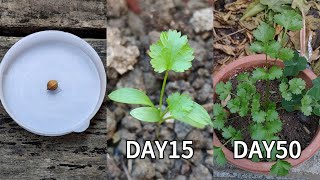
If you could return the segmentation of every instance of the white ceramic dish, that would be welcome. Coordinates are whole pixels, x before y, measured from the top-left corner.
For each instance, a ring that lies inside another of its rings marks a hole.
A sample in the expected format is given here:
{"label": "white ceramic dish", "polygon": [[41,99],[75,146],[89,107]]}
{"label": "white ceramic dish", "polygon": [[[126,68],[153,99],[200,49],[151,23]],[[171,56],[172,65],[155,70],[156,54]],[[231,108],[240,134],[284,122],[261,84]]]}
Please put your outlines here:
{"label": "white ceramic dish", "polygon": [[[42,31],[30,35],[23,38],[11,47],[4,57],[0,65],[0,95],[1,101],[5,109],[12,118],[21,126],[29,131],[39,135],[52,136],[57,136],[67,134],[73,132],[81,132],[87,129],[93,116],[97,113],[103,101],[106,89],[106,76],[104,67],[100,58],[93,48],[86,42],[80,38],[69,33],[58,31]],[[57,80],[59,85],[58,90],[49,92],[46,88],[47,82],[52,79]]]}

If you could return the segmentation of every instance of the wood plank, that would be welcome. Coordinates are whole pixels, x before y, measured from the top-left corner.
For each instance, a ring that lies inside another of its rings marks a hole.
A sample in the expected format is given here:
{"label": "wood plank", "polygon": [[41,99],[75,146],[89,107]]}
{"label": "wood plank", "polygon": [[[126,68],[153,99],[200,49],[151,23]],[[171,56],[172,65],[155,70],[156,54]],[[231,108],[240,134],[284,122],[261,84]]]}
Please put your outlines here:
{"label": "wood plank", "polygon": [[21,36],[37,31],[47,29],[66,29],[75,33],[78,31],[84,36],[81,37],[91,37],[98,36],[101,38],[105,37],[106,19],[106,0],[56,0],[52,1],[44,0],[0,0],[0,35],[9,35],[13,33],[18,35],[13,36],[20,36],[19,33],[23,33]]}
{"label": "wood plank", "polygon": [[[106,101],[102,106],[97,114],[91,121],[90,128],[83,133],[74,133],[59,137],[45,137],[36,135],[28,132],[16,124],[6,113],[2,106],[0,106],[0,177],[4,177],[7,179],[40,179],[44,178],[61,179],[106,179],[106,140]],[[104,62],[106,55],[105,40],[91,39],[85,39],[98,53]],[[0,37],[0,57],[3,57],[6,52],[14,43],[20,39],[16,37]]]}

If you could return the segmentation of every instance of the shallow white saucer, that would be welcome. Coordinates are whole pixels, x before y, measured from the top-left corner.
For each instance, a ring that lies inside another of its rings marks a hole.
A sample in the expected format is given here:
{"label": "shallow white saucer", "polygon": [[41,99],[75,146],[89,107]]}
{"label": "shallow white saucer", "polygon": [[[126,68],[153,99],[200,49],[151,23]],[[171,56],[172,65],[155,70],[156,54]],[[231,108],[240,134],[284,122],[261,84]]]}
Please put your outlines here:
{"label": "shallow white saucer", "polygon": [[[12,118],[21,126],[27,130],[36,134],[48,136],[55,136],[62,135],[73,132],[81,132],[87,129],[93,116],[97,113],[103,101],[106,89],[106,76],[104,67],[102,62],[95,50],[86,42],[80,38],[69,33],[58,31],[44,31],[35,33],[23,38],[11,47],[4,57],[0,65],[0,95],[1,101],[5,109]],[[58,89],[54,91],[47,91],[47,82],[50,80],[57,80],[59,85]]]}

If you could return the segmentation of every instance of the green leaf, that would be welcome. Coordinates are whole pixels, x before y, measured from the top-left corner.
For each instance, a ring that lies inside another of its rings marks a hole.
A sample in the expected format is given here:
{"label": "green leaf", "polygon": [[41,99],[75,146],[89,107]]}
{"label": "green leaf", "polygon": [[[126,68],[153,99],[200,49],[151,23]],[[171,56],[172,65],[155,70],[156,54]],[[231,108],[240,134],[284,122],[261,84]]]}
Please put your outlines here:
{"label": "green leaf", "polygon": [[312,103],[312,99],[310,95],[305,95],[301,100],[301,110],[304,114],[306,116],[310,116],[312,112],[312,108],[311,103]]}
{"label": "green leaf", "polygon": [[222,104],[217,104],[217,103],[213,105],[213,113],[215,117],[219,117],[226,118],[227,116],[227,115],[224,109],[221,105]]}
{"label": "green leaf", "polygon": [[281,92],[286,92],[287,91],[289,87],[287,83],[285,82],[281,82],[279,86],[280,93]]}
{"label": "green leaf", "polygon": [[227,102],[227,106],[229,109],[231,113],[235,113],[239,111],[240,110],[241,102],[240,104],[240,99],[241,98],[237,97],[233,99],[232,99]]}
{"label": "green leaf", "polygon": [[290,80],[289,83],[290,86],[289,89],[292,93],[297,95],[302,93],[302,90],[304,90],[306,85],[305,81],[303,79],[299,78],[294,78]]}
{"label": "green leaf", "polygon": [[231,138],[235,136],[237,132],[237,130],[231,126],[229,126],[226,128],[221,129],[223,130],[222,134],[223,138],[227,139]]}
{"label": "green leaf", "polygon": [[254,112],[252,115],[253,122],[254,121],[258,123],[261,123],[265,121],[266,119],[266,113],[264,111],[260,111],[258,112]]}
{"label": "green leaf", "polygon": [[280,13],[282,14],[278,14],[274,16],[274,21],[278,24],[284,27],[285,29],[293,31],[301,30],[303,25],[302,22],[302,16],[297,12],[293,10],[285,10]]}
{"label": "green leaf", "polygon": [[250,82],[249,77],[249,73],[245,72],[246,73],[242,73],[237,76],[237,80],[240,82]]}
{"label": "green leaf", "polygon": [[267,5],[268,7],[268,9],[270,9],[276,12],[280,12],[284,10],[287,6],[285,5],[290,4],[291,4],[292,0],[260,0],[260,3],[264,5]]}
{"label": "green leaf", "polygon": [[153,107],[138,107],[140,108],[133,109],[130,113],[130,115],[137,119],[141,121],[150,122],[159,122],[161,119],[160,115],[160,111],[157,108]]}
{"label": "green leaf", "polygon": [[250,47],[249,48],[252,52],[261,53],[265,52],[265,48],[266,49],[263,43],[261,42],[256,42],[258,41],[251,43]]}
{"label": "green leaf", "polygon": [[279,50],[281,48],[281,44],[277,41],[273,40],[269,42],[268,46],[265,46],[265,53],[271,57],[272,58],[278,58]]}
{"label": "green leaf", "polygon": [[[232,146],[234,146],[234,141],[238,141],[243,140],[243,138],[241,132],[242,131],[237,131],[233,136],[231,142]],[[239,147],[242,148],[242,146]]]}
{"label": "green leaf", "polygon": [[285,66],[284,71],[284,76],[297,76],[299,72],[304,70],[305,69],[306,69],[307,64],[307,60],[303,57],[299,56],[298,52],[295,51],[294,53],[294,57],[290,60],[284,61]]}
{"label": "green leaf", "polygon": [[273,165],[272,166],[270,170],[271,174],[279,176],[284,176],[288,175],[289,171],[290,170],[292,166],[289,162],[282,160],[277,160],[277,162]]}
{"label": "green leaf", "polygon": [[226,122],[222,119],[214,119],[213,123],[213,127],[218,130],[220,130],[224,127],[225,123]]}
{"label": "green leaf", "polygon": [[277,133],[281,131],[282,129],[282,124],[281,120],[277,119],[275,120],[266,122],[265,126],[266,126],[267,131],[270,133]]}
{"label": "green leaf", "polygon": [[208,125],[213,125],[213,124],[209,115],[207,111],[200,105],[194,102],[193,108],[185,117],[181,119],[176,119],[182,122],[184,122],[194,127],[199,128],[203,128]]}
{"label": "green leaf", "polygon": [[242,21],[247,18],[250,17],[251,17],[261,12],[267,8],[268,7],[262,4],[258,1],[254,1],[250,3],[247,8],[240,20],[241,21]]}
{"label": "green leaf", "polygon": [[313,111],[312,111],[315,115],[320,116],[320,86],[318,85],[314,85],[306,94],[311,96],[311,97],[313,100]]}
{"label": "green leaf", "polygon": [[292,59],[294,56],[294,51],[289,48],[281,48],[279,51],[279,59],[284,60],[284,61]]}
{"label": "green leaf", "polygon": [[194,58],[193,54],[193,50],[190,46],[188,42],[187,36],[181,36],[181,33],[174,30],[167,30],[169,31],[162,32],[160,36],[160,40],[150,46],[150,50],[149,55],[151,58],[151,64],[155,71],[160,73],[168,70],[172,70],[176,72],[183,72],[187,70],[191,67],[191,62]]}
{"label": "green leaf", "polygon": [[283,72],[281,68],[276,66],[272,66],[269,70],[268,75],[268,79],[271,80],[279,79],[281,76],[282,78]]}
{"label": "green leaf", "polygon": [[279,116],[277,111],[275,110],[269,109],[266,114],[266,120],[269,121],[273,121],[279,119]]}
{"label": "green leaf", "polygon": [[251,139],[252,138],[254,140],[265,140],[267,136],[267,131],[261,123],[257,123],[250,126]]}
{"label": "green leaf", "polygon": [[171,94],[167,99],[168,107],[171,114],[173,116],[178,119],[182,119],[186,114],[187,113],[191,111],[193,107],[193,102],[189,96],[185,94],[182,94],[182,95],[176,92],[176,93]]}
{"label": "green leaf", "polygon": [[313,87],[314,86],[320,86],[320,77],[316,77],[318,78],[312,80]]}
{"label": "green leaf", "polygon": [[282,93],[281,92],[282,97],[287,101],[291,101],[292,99],[292,93],[287,91]]}
{"label": "green leaf", "polygon": [[232,86],[231,81],[230,83],[229,81],[225,83],[221,82],[218,83],[215,88],[216,92],[217,95],[218,93],[220,100],[224,100],[231,94]]}
{"label": "green leaf", "polygon": [[289,112],[294,112],[292,111],[297,110],[301,101],[302,95],[292,95],[291,98],[291,100],[287,101],[284,99],[282,99],[282,104],[281,104],[284,109],[285,107],[285,110]]}
{"label": "green leaf", "polygon": [[253,31],[253,36],[258,40],[264,43],[266,43],[271,40],[273,40],[275,33],[275,29],[266,23],[265,22],[261,22],[261,23],[257,28],[257,29]]}
{"label": "green leaf", "polygon": [[268,77],[268,73],[267,75],[266,69],[262,68],[256,68],[252,73],[252,78],[256,79],[257,80],[266,80]]}
{"label": "green leaf", "polygon": [[251,108],[251,112],[254,113],[258,112],[260,109],[260,94],[258,93],[254,95],[252,101]]}
{"label": "green leaf", "polygon": [[133,104],[138,104],[143,105],[154,106],[154,105],[149,98],[145,93],[139,90],[131,88],[122,88],[117,90],[116,90],[109,94],[108,96],[111,100],[122,103]]}
{"label": "green leaf", "polygon": [[222,150],[222,147],[219,147],[213,146],[213,156],[215,160],[216,163],[221,166],[225,165],[227,161],[224,153]]}
{"label": "green leaf", "polygon": [[192,101],[190,97],[184,94],[175,93],[170,95],[167,99],[168,107],[171,114],[175,119],[186,123],[197,128],[203,128],[207,125],[212,124],[210,117],[206,110],[200,105]]}

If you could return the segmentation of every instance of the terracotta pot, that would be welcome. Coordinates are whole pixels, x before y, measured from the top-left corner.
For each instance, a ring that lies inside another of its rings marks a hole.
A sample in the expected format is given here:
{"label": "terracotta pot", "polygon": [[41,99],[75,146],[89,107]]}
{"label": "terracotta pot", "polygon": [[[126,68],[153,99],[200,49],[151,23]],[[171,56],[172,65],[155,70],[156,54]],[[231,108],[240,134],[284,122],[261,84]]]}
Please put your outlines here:
{"label": "terracotta pot", "polygon": [[[214,90],[217,83],[221,81],[225,82],[226,81],[235,74],[241,73],[246,70],[254,69],[256,67],[263,67],[265,63],[265,55],[259,54],[261,55],[253,55],[240,58],[236,60],[221,68],[218,72],[213,75],[213,84]],[[251,172],[262,173],[266,174],[270,172],[270,167],[276,162],[253,162],[248,159],[233,159],[233,152],[225,147],[221,148],[225,154],[227,160],[232,164],[240,168]],[[317,132],[310,145],[305,148],[302,152],[300,157],[297,159],[293,159],[289,158],[285,160],[292,164],[292,166],[296,166],[312,157],[320,148],[320,128],[318,128]],[[312,80],[317,77],[311,70],[307,69],[299,74],[299,78],[300,77],[305,80],[308,87],[312,87]],[[221,146],[222,144],[214,132],[213,135],[213,142],[214,146]],[[277,60],[275,63],[276,66],[285,67],[282,61]],[[270,60],[269,63],[272,64],[275,60]],[[216,97],[214,94],[214,101]]]}

